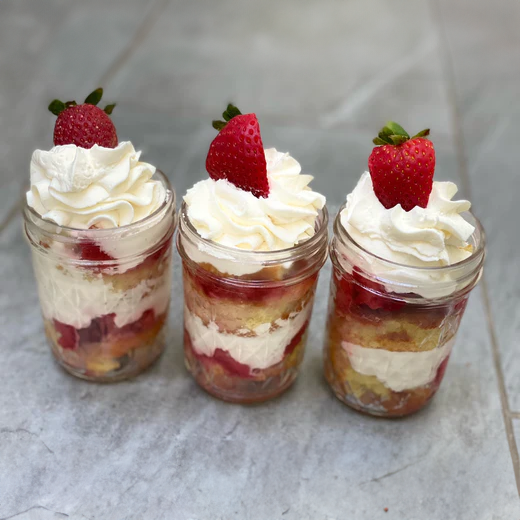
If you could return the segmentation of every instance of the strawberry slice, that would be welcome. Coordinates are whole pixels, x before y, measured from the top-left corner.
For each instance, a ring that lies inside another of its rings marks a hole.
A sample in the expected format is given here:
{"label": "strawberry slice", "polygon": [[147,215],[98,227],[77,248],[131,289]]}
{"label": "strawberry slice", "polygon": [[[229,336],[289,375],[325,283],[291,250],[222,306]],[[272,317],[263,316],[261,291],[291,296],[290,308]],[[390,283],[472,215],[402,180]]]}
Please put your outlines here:
{"label": "strawberry slice", "polygon": [[73,326],[66,324],[54,319],[53,321],[56,332],[59,334],[58,344],[65,349],[72,350],[78,347],[79,341],[79,337],[78,332]]}
{"label": "strawberry slice", "polygon": [[210,145],[206,161],[206,168],[211,178],[215,180],[225,179],[240,189],[251,192],[257,198],[269,196],[269,185],[267,175],[267,168],[259,124],[255,114],[248,114],[242,115],[240,111],[232,105],[228,105],[227,109],[223,114],[225,121],[214,121],[213,126],[220,132]]}
{"label": "strawberry slice", "polygon": [[375,194],[384,207],[388,209],[400,204],[405,211],[409,211],[416,206],[426,208],[432,188],[435,165],[435,152],[432,142],[423,137],[429,135],[429,129],[423,130],[411,138],[401,126],[394,122],[388,122],[373,141],[377,146],[373,150],[369,158],[368,164]]}
{"label": "strawberry slice", "polygon": [[[341,272],[335,268],[334,273],[336,288],[335,303],[341,312],[349,312],[353,305],[367,307],[372,310],[396,311],[403,307],[405,303],[392,298],[392,296],[386,292],[384,286],[376,282],[367,279],[358,268],[354,268],[352,273]],[[388,294],[388,297],[384,296]]]}
{"label": "strawberry slice", "polygon": [[91,241],[84,241],[79,244],[79,253],[82,260],[92,261],[96,261],[113,260],[113,257],[112,257],[101,249],[95,242]]}

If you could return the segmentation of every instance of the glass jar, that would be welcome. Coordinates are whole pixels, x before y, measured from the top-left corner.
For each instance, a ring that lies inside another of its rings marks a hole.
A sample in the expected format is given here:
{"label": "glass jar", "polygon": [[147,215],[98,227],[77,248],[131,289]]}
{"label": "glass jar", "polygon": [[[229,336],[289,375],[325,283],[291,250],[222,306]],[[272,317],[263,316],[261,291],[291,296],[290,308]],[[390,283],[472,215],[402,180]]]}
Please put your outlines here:
{"label": "glass jar", "polygon": [[102,382],[111,382],[135,376],[153,363],[162,353],[164,346],[164,327],[167,320],[171,285],[172,239],[176,223],[175,206],[175,195],[167,178],[158,171],[156,175],[166,189],[166,200],[153,214],[132,224],[110,229],[77,229],[60,226],[39,216],[33,209],[26,205],[24,209],[25,232],[31,247],[34,271],[43,315],[45,332],[55,358],[71,374],[84,379]]}
{"label": "glass jar", "polygon": [[320,211],[315,227],[315,236],[289,249],[271,252],[248,251],[224,246],[201,238],[187,217],[187,206],[182,204],[177,246],[183,261],[184,303],[184,349],[186,366],[200,386],[215,397],[231,402],[246,403],[265,401],[284,392],[296,380],[303,357],[318,275],[327,257],[327,228],[328,218],[326,209]]}
{"label": "glass jar", "polygon": [[437,391],[444,375],[454,341],[470,292],[480,279],[485,255],[485,236],[480,224],[469,212],[461,215],[476,228],[470,240],[472,255],[459,263],[444,267],[421,268],[398,264],[375,256],[356,243],[340,223],[342,206],[335,221],[330,250],[333,267],[329,305],[328,328],[324,349],[324,368],[327,381],[338,398],[352,408],[371,415],[386,417],[396,417],[411,414],[423,408]]}

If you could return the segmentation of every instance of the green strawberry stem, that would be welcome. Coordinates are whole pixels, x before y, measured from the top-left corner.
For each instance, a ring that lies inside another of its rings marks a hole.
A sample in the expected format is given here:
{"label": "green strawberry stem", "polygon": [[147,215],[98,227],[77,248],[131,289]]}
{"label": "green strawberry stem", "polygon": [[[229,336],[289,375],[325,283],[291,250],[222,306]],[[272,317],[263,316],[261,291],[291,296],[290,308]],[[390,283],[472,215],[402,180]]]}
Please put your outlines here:
{"label": "green strawberry stem", "polygon": [[376,138],[373,139],[373,143],[377,145],[393,145],[398,146],[411,139],[428,136],[430,134],[430,130],[426,129],[419,132],[412,137],[406,132],[403,127],[393,121],[389,121],[381,130]]}
{"label": "green strawberry stem", "polygon": [[212,127],[219,131],[222,130],[231,119],[239,115],[242,115],[241,111],[235,106],[229,103],[226,109],[222,115],[224,121],[216,120],[212,121]]}
{"label": "green strawberry stem", "polygon": [[[55,99],[49,104],[48,108],[50,112],[57,116],[66,109],[77,105],[76,101],[72,100],[72,101],[63,102],[57,99]],[[97,106],[101,99],[103,95],[103,88],[97,88],[86,97],[84,104],[89,104]],[[116,104],[110,104],[105,107],[104,112],[109,115],[111,115]]]}

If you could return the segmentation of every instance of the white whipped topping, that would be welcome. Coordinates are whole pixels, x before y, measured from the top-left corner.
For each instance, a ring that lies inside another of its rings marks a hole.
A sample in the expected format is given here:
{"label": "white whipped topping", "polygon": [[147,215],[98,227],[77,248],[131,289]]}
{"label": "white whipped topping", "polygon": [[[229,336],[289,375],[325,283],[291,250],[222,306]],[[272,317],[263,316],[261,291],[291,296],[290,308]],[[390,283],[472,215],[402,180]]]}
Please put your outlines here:
{"label": "white whipped topping", "polygon": [[79,329],[88,327],[94,318],[113,313],[116,327],[122,327],[139,319],[146,310],[153,309],[157,317],[165,312],[169,306],[170,295],[171,268],[167,267],[162,274],[156,278],[144,279],[135,286],[125,291],[116,290],[111,282],[107,282],[100,273],[94,273],[69,266],[56,265],[56,261],[47,255],[33,254],[33,261],[43,316],[47,319],[54,319]]}
{"label": "white whipped topping", "polygon": [[[468,241],[474,231],[474,227],[459,214],[468,211],[471,205],[467,200],[451,200],[458,190],[453,182],[434,182],[427,207],[423,208],[417,206],[407,212],[399,205],[387,210],[380,202],[374,192],[370,174],[365,171],[352,193],[347,196],[347,204],[340,216],[341,224],[353,239],[366,250],[373,254],[406,267],[394,266],[373,262],[372,269],[377,274],[384,275],[396,282],[416,284],[421,285],[415,292],[425,297],[434,297],[449,294],[457,289],[456,284],[449,286],[445,283],[436,289],[435,283],[448,282],[450,274],[441,272],[407,269],[406,266],[424,268],[448,266],[461,261],[472,254]],[[402,292],[410,292],[409,288],[404,288]],[[394,292],[399,292],[399,288],[393,288]],[[371,259],[365,259],[370,265]]]}
{"label": "white whipped topping", "polygon": [[199,316],[192,314],[186,306],[184,313],[184,323],[193,345],[197,353],[212,357],[217,348],[228,352],[231,357],[241,364],[247,365],[252,369],[265,369],[278,363],[283,359],[285,350],[295,336],[310,318],[311,305],[308,305],[299,312],[291,314],[287,320],[277,319],[273,324],[269,323],[261,324],[253,330],[243,329],[235,333],[221,332],[217,324],[213,321],[206,326]]}
{"label": "white whipped topping", "polygon": [[315,231],[315,222],[319,211],[325,204],[325,197],[315,192],[308,186],[314,177],[307,175],[301,175],[301,165],[287,153],[282,153],[273,148],[265,151],[270,192],[268,198],[257,198],[252,193],[243,190],[224,180],[207,179],[197,183],[187,193],[184,198],[188,208],[188,217],[199,234],[204,238],[226,246],[255,251],[274,251],[289,248],[313,236]]}
{"label": "white whipped topping", "polygon": [[80,229],[99,228],[113,228],[130,224],[146,217],[158,209],[165,199],[166,191],[162,183],[151,179],[156,170],[154,166],[139,161],[140,155],[130,142],[122,142],[115,148],[106,148],[95,145],[90,149],[86,149],[72,145],[57,146],[48,151],[36,150],[33,154],[31,162],[31,189],[27,193],[27,204],[45,219],[50,220],[59,225]]}
{"label": "white whipped topping", "polygon": [[381,349],[367,348],[351,343],[343,341],[342,346],[347,353],[352,367],[355,371],[364,375],[374,376],[391,390],[398,392],[426,385],[435,379],[438,368],[450,353],[454,343],[454,337],[443,345],[428,351],[418,352],[395,352]]}

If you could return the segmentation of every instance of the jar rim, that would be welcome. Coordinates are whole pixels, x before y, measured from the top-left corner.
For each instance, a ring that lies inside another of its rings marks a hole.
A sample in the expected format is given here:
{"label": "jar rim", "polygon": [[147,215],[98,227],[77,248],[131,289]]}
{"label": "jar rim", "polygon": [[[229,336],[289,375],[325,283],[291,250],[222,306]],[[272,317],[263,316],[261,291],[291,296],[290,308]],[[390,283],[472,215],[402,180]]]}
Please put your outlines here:
{"label": "jar rim", "polygon": [[475,259],[484,256],[486,244],[486,237],[484,229],[480,222],[471,211],[462,212],[462,215],[466,215],[470,217],[471,223],[475,228],[471,236],[476,242],[474,251],[466,258],[452,264],[440,266],[413,266],[393,261],[377,255],[366,249],[353,238],[344,227],[341,222],[341,213],[346,207],[346,201],[339,209],[334,222],[334,235],[340,238],[341,242],[346,245],[351,244],[357,250],[368,257],[376,260],[384,264],[392,267],[409,269],[412,272],[426,271],[427,272],[440,272],[452,269],[459,269],[475,262]]}
{"label": "jar rim", "polygon": [[291,247],[272,251],[267,251],[247,250],[224,245],[202,237],[191,222],[188,216],[188,207],[185,201],[183,201],[180,209],[179,216],[180,225],[179,227],[180,233],[186,233],[188,237],[196,240],[202,244],[202,247],[206,253],[211,255],[211,251],[215,251],[217,258],[231,259],[238,262],[242,260],[252,263],[267,264],[273,262],[283,262],[285,259],[292,260],[296,257],[302,257],[308,254],[309,250],[319,249],[324,241],[326,245],[328,241],[328,211],[326,205],[318,211],[318,215],[315,221],[315,234],[308,239],[298,243]]}
{"label": "jar rim", "polygon": [[129,232],[137,232],[142,228],[148,228],[151,223],[162,213],[167,213],[169,209],[173,207],[174,212],[176,207],[176,196],[175,191],[167,176],[161,170],[157,169],[154,175],[155,180],[160,180],[165,188],[166,192],[165,199],[155,211],[143,218],[132,223],[121,226],[109,228],[100,228],[86,229],[59,225],[51,220],[45,219],[37,212],[33,208],[28,205],[27,200],[25,200],[23,211],[25,220],[36,226],[40,229],[44,229],[52,234],[75,238],[80,234],[84,238],[90,237],[98,239],[119,234],[125,234]]}

